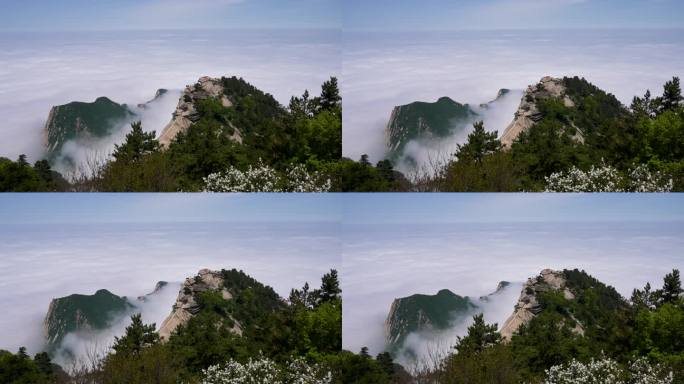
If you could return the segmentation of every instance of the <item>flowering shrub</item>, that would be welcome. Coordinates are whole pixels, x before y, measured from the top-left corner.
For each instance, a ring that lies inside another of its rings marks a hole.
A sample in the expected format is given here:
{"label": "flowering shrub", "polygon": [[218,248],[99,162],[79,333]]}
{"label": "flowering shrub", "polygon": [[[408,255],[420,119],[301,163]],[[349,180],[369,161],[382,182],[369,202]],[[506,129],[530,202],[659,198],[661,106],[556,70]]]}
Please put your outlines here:
{"label": "flowering shrub", "polygon": [[658,365],[654,366],[649,364],[645,359],[639,359],[634,362],[626,369],[622,368],[616,361],[608,358],[597,360],[592,359],[589,363],[585,364],[574,360],[567,364],[555,366],[546,371],[547,377],[543,384],[670,384],[674,381],[672,372],[666,372]]}
{"label": "flowering shrub", "polygon": [[204,192],[328,192],[332,186],[331,180],[325,178],[317,172],[308,172],[304,165],[300,164],[289,168],[283,175],[260,160],[255,166],[250,165],[245,172],[231,166],[224,172],[213,173],[202,179],[205,185]]}
{"label": "flowering shrub", "polygon": [[214,365],[203,371],[203,377],[202,384],[328,384],[332,383],[332,376],[330,372],[325,372],[317,366],[308,365],[303,359],[299,358],[292,361],[285,366],[280,366],[268,358],[262,357],[258,359],[251,359],[244,364],[231,360],[224,365]]}
{"label": "flowering shrub", "polygon": [[602,163],[600,166],[593,166],[586,172],[574,166],[567,171],[554,173],[544,179],[547,183],[546,192],[670,192],[673,187],[673,180],[666,178],[658,172],[651,172],[646,165],[640,165],[629,172],[626,176],[620,173],[616,168]]}

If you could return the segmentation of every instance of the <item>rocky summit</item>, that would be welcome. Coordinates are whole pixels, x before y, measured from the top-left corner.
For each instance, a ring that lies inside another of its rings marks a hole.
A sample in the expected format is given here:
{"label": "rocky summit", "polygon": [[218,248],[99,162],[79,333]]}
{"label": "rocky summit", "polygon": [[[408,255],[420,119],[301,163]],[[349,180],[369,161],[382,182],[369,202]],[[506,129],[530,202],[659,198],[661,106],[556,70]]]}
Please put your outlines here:
{"label": "rocky summit", "polygon": [[[510,147],[514,140],[523,132],[529,130],[532,126],[543,118],[543,115],[539,108],[539,102],[551,98],[556,98],[561,100],[566,107],[574,107],[575,104],[567,92],[567,88],[563,79],[546,76],[540,80],[537,84],[528,86],[522,96],[521,101],[512,121],[503,132],[500,138],[502,145],[506,147]],[[577,140],[582,140],[581,132],[578,132]]]}
{"label": "rocky summit", "polygon": [[[194,316],[199,313],[201,308],[198,302],[198,294],[209,290],[219,292],[224,300],[231,300],[234,296],[226,286],[222,271],[212,271],[208,269],[201,269],[197,275],[191,278],[187,278],[181,286],[178,295],[171,312],[162,323],[158,332],[162,340],[168,340],[171,334],[180,326],[185,324]],[[231,331],[238,335],[242,334],[242,329],[240,323],[231,317],[233,324]]]}
{"label": "rocky summit", "polygon": [[[533,278],[529,278],[522,288],[520,296],[511,315],[505,322],[499,331],[505,340],[510,340],[513,334],[517,332],[520,327],[528,323],[543,310],[539,297],[542,293],[554,290],[562,292],[564,298],[568,300],[572,300],[576,297],[569,287],[564,271],[556,271],[549,269],[543,269],[539,275]],[[572,330],[581,335],[584,331],[581,323],[573,318],[576,323],[576,327]]]}
{"label": "rocky summit", "polygon": [[[222,106],[228,108],[233,107],[233,102],[229,97],[223,84],[222,78],[213,78],[205,76],[200,78],[194,85],[187,85],[180,98],[177,106],[168,125],[163,129],[159,137],[160,144],[164,147],[168,147],[171,142],[179,133],[187,131],[190,126],[199,120],[200,116],[197,105],[197,101],[213,98],[219,100]],[[233,126],[231,126],[233,133],[231,138],[237,142],[242,142],[242,136],[240,130]]]}

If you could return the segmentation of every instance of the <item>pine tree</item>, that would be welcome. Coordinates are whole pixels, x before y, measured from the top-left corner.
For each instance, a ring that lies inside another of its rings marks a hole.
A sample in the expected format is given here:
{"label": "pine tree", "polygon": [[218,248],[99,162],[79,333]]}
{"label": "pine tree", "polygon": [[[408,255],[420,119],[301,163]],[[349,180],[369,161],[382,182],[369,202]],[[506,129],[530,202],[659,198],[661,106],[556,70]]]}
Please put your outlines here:
{"label": "pine tree", "polygon": [[495,152],[501,148],[500,142],[497,138],[498,134],[496,131],[489,133],[485,131],[483,121],[480,121],[473,124],[474,131],[469,134],[466,143],[462,145],[460,143],[457,147],[457,151],[456,155],[460,161],[473,161],[479,164],[483,161],[484,157],[489,154]]}
{"label": "pine tree", "polygon": [[341,101],[341,97],[339,91],[338,85],[338,81],[336,77],[331,77],[330,80],[324,82],[322,86],[321,95],[319,99],[319,106],[321,110],[332,110],[340,106]]}
{"label": "pine tree", "polygon": [[660,108],[661,112],[668,111],[672,111],[677,109],[681,105],[683,98],[681,93],[680,80],[678,77],[673,77],[672,81],[667,81],[664,86],[664,90],[662,98],[661,97]]}
{"label": "pine tree", "polygon": [[341,292],[340,286],[339,285],[338,274],[335,269],[331,269],[331,271],[323,276],[320,291],[320,302],[327,302],[339,299]]}
{"label": "pine tree", "polygon": [[664,278],[664,283],[661,295],[661,303],[673,303],[677,301],[680,297],[683,291],[681,285],[680,273],[678,269],[674,269],[671,273],[667,274]]}
{"label": "pine tree", "polygon": [[142,323],[141,314],[138,313],[131,316],[132,323],[126,327],[124,336],[120,337],[115,337],[115,342],[112,348],[119,355],[138,354],[143,348],[154,344],[159,341],[159,336],[155,331],[155,324],[151,324],[147,325]]}
{"label": "pine tree", "polygon": [[126,135],[126,138],[124,143],[120,145],[115,145],[115,149],[113,156],[117,161],[121,161],[127,163],[138,161],[145,155],[158,150],[159,148],[159,142],[155,139],[156,135],[154,131],[148,133],[144,132],[140,121],[131,123],[132,131]]}
{"label": "pine tree", "polygon": [[473,317],[474,323],[468,327],[467,335],[463,337],[459,337],[455,348],[459,354],[479,353],[485,348],[497,344],[501,341],[501,336],[497,331],[497,324],[487,325],[484,320],[483,314],[478,314]]}

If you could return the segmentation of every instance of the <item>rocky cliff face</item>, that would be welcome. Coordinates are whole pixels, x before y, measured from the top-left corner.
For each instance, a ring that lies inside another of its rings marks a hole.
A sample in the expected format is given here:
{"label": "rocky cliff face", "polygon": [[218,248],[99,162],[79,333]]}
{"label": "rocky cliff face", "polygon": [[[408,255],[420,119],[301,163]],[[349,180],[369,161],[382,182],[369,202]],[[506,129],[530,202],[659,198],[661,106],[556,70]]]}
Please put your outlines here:
{"label": "rocky cliff face", "polygon": [[[567,281],[564,272],[547,269],[543,269],[538,277],[529,278],[523,286],[520,296],[514,307],[513,313],[505,322],[499,331],[505,340],[510,340],[512,336],[522,325],[526,324],[530,321],[542,311],[541,305],[538,298],[539,294],[553,290],[557,290],[562,292],[565,299],[574,300],[575,295],[567,285]],[[574,331],[581,334],[584,330],[578,321]]]}
{"label": "rocky cliff face", "polygon": [[49,157],[53,157],[59,154],[65,142],[76,139],[85,140],[107,136],[116,124],[133,118],[136,114],[124,104],[118,104],[105,97],[100,97],[91,103],[81,102],[74,102],[63,105],[52,107],[44,128],[44,145]]}
{"label": "rocky cliff face", "polygon": [[[180,98],[176,110],[173,112],[171,121],[162,131],[159,138],[159,142],[163,147],[167,147],[176,136],[178,134],[186,131],[194,123],[198,121],[200,117],[196,105],[196,101],[211,98],[217,98],[224,107],[232,107],[233,103],[230,98],[226,95],[221,79],[208,77],[205,76],[199,79],[197,83],[192,86],[188,85],[185,89]],[[231,138],[238,142],[242,142],[241,132],[233,126],[234,132]]]}
{"label": "rocky cliff face", "polygon": [[81,142],[104,137],[112,133],[115,128],[139,118],[139,112],[149,108],[151,104],[157,101],[169,91],[160,88],[155,94],[154,98],[144,103],[138,104],[136,109],[123,104],[119,104],[105,97],[100,97],[91,103],[83,102],[72,102],[67,104],[52,107],[45,125],[43,134],[44,138],[44,146],[50,159],[60,155],[63,145],[70,140],[77,140]]}
{"label": "rocky cliff face", "polygon": [[461,297],[444,288],[435,295],[426,295],[418,294],[403,298],[395,299],[392,304],[385,323],[385,339],[388,346],[398,346],[402,344],[408,334],[418,331],[440,330],[448,328],[454,319],[473,310],[477,306],[467,297]]}
{"label": "rocky cliff face", "polygon": [[76,294],[65,297],[53,299],[50,304],[43,325],[45,338],[49,348],[57,347],[68,333],[74,332],[103,330],[108,327],[113,318],[127,313],[133,306],[123,297],[117,296],[106,290],[102,289],[97,291],[94,295],[82,295]]}
{"label": "rocky cliff face", "polygon": [[[547,76],[541,79],[541,81],[535,85],[530,85],[523,94],[521,101],[512,121],[504,131],[500,139],[503,146],[510,147],[514,140],[523,132],[531,128],[533,125],[541,120],[543,116],[538,107],[538,102],[545,99],[554,98],[561,99],[566,107],[574,107],[574,103],[571,98],[567,95],[563,79],[555,78]],[[577,140],[581,140],[581,132],[580,135]]]}
{"label": "rocky cliff face", "polygon": [[417,139],[429,139],[445,137],[453,133],[459,126],[463,126],[467,121],[478,114],[470,106],[458,103],[447,97],[442,97],[433,103],[423,102],[416,102],[405,105],[394,107],[385,129],[385,138],[388,151],[393,154],[401,153],[404,147],[409,141]]}
{"label": "rocky cliff face", "polygon": [[[162,340],[167,340],[177,327],[186,323],[201,310],[197,300],[197,295],[202,292],[209,290],[220,292],[224,300],[231,300],[233,296],[229,290],[225,288],[225,283],[221,272],[202,269],[192,278],[187,278],[182,285],[179,291],[176,301],[173,305],[171,314],[163,321],[158,331]],[[239,322],[232,318],[234,325],[231,330],[239,336],[242,332],[242,328]]]}
{"label": "rocky cliff face", "polygon": [[436,295],[426,295],[418,294],[403,298],[394,299],[385,322],[385,341],[388,349],[393,350],[401,347],[409,333],[424,331],[438,331],[448,329],[456,323],[466,320],[475,313],[482,302],[486,302],[510,286],[509,282],[502,281],[498,285],[495,292],[477,299],[457,295],[447,289],[440,290]]}

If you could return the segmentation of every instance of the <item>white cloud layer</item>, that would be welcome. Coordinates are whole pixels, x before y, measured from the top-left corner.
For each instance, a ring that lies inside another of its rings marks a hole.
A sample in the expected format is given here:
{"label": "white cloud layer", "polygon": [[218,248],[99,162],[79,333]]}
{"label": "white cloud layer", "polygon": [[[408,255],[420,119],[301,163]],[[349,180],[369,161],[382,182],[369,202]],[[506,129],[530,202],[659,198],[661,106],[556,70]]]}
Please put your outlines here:
{"label": "white cloud layer", "polygon": [[[537,82],[544,76],[583,76],[601,88],[616,95],[627,106],[634,95],[642,95],[647,88],[656,94],[662,93],[662,85],[674,75],[684,76],[684,40],[677,31],[649,30],[588,30],[540,31],[391,32],[381,33],[349,32],[343,36],[343,77],[342,86],[345,110],[343,136],[343,154],[356,160],[365,152],[374,161],[380,160],[385,152],[383,131],[393,107],[416,101],[434,101],[443,96],[448,96],[457,101],[476,105],[491,100],[501,87],[522,91],[529,85]],[[501,133],[512,119],[517,104],[513,103],[500,111],[485,128]],[[447,154],[462,137],[450,138],[444,149]]]}
{"label": "white cloud layer", "polygon": [[[22,33],[0,32],[0,136],[0,156],[14,158],[25,152],[33,162],[42,156],[43,127],[51,107],[73,101],[92,101],[101,96],[106,96],[117,102],[134,105],[151,99],[157,89],[162,88],[179,91],[202,76],[240,76],[264,91],[273,94],[282,104],[287,104],[291,95],[299,95],[306,89],[318,94],[322,82],[332,75],[339,75],[340,69],[339,42],[337,33],[316,31],[213,31],[82,32]],[[148,120],[145,129],[159,132],[169,120],[176,103],[171,101],[160,106]],[[106,147],[111,149],[113,140],[105,140]],[[115,138],[123,137],[126,131],[118,131]]]}
{"label": "white cloud layer", "polygon": [[[684,242],[681,236],[682,223],[663,222],[593,223],[582,222],[566,223],[541,222],[537,223],[512,222],[504,224],[484,224],[470,223],[430,225],[343,225],[343,258],[342,287],[344,291],[343,324],[343,348],[357,352],[366,345],[374,355],[384,349],[383,324],[393,299],[418,293],[433,294],[445,288],[463,296],[477,297],[491,293],[500,281],[522,283],[545,268],[581,268],[605,283],[613,286],[624,296],[629,297],[633,288],[640,288],[648,281],[653,286],[661,286],[663,276],[674,268],[684,268],[681,252]],[[424,353],[443,353],[451,346],[456,336],[464,334],[467,324],[455,324],[453,329],[436,336],[413,335],[409,341]],[[512,288],[484,310],[485,320],[501,325],[511,313],[520,291]]]}
{"label": "white cloud layer", "polygon": [[[158,281],[179,283],[202,268],[219,269],[241,269],[262,283],[271,286],[283,297],[288,297],[291,288],[298,288],[308,281],[311,286],[319,286],[321,276],[332,268],[340,268],[340,246],[335,225],[314,222],[310,224],[228,224],[222,223],[158,224],[44,224],[2,225],[0,233],[0,301],[8,309],[0,318],[0,349],[15,351],[21,346],[27,346],[31,354],[39,351],[44,343],[42,323],[51,299],[76,293],[93,294],[99,289],[107,289],[115,294],[132,298],[151,292]],[[144,321],[159,324],[169,314],[178,291],[178,285],[171,285],[153,300],[141,307]],[[114,335],[124,329],[128,319],[113,319],[115,326],[94,339],[80,335],[71,335],[66,341],[83,353],[111,344]]]}

